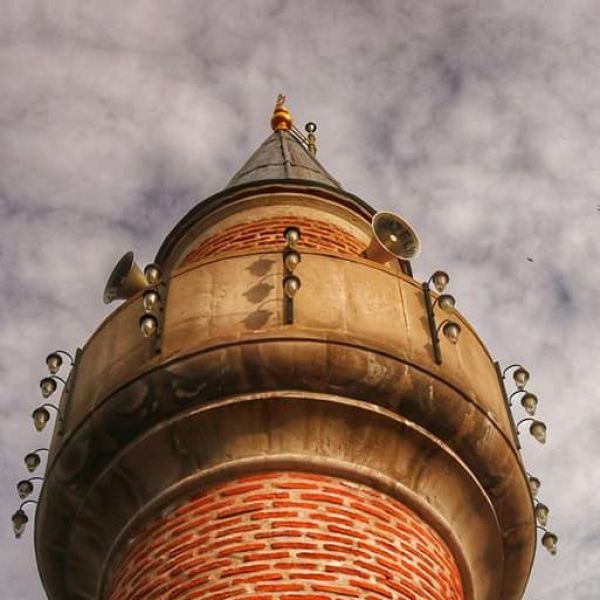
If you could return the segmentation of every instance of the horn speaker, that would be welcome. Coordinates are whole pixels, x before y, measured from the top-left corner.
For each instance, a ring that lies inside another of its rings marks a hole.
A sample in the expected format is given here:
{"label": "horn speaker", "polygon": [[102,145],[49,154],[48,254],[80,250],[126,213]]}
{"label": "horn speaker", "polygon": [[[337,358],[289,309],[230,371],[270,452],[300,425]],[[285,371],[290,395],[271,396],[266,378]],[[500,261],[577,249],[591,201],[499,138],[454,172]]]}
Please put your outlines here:
{"label": "horn speaker", "polygon": [[149,286],[148,282],[144,274],[138,265],[134,261],[134,255],[132,251],[128,251],[117,263],[109,277],[104,290],[103,300],[106,305],[116,299],[126,299]]}
{"label": "horn speaker", "polygon": [[379,212],[374,215],[372,222],[372,240],[364,252],[365,256],[371,260],[384,264],[395,258],[406,260],[414,259],[420,252],[421,246],[419,238],[411,226],[404,220],[395,214],[387,212]]}

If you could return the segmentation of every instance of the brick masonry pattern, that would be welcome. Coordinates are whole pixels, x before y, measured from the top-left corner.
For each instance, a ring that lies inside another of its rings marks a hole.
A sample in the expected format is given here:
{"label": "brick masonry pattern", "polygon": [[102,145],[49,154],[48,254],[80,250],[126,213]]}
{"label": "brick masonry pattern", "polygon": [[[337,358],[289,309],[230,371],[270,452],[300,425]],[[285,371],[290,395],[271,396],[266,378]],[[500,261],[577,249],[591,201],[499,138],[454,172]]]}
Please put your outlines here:
{"label": "brick masonry pattern", "polygon": [[105,598],[109,600],[292,600],[464,600],[458,568],[448,548],[436,532],[412,511],[398,501],[368,487],[333,477],[297,472],[279,472],[254,475],[226,483],[185,501],[180,506],[150,522],[129,544]]}
{"label": "brick masonry pattern", "polygon": [[338,253],[349,256],[356,256],[362,253],[366,245],[350,234],[326,222],[306,218],[276,217],[235,225],[204,240],[188,253],[180,265],[185,266],[207,257],[259,248],[278,250],[282,249],[285,245],[283,233],[287,226],[295,225],[301,230],[301,238],[298,245],[298,249],[312,249]]}

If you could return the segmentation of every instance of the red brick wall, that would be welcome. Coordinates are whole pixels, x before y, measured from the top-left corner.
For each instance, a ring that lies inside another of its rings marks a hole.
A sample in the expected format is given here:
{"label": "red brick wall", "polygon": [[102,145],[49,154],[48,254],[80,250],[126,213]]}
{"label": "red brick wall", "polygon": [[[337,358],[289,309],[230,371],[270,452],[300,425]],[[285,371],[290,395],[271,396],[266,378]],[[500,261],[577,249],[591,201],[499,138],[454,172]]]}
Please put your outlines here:
{"label": "red brick wall", "polygon": [[332,477],[301,473],[272,473],[251,476],[227,483],[189,500],[170,513],[154,520],[134,539],[122,560],[106,598],[110,600],[222,600],[233,598],[240,600],[349,600],[355,598],[370,600],[460,600],[464,598],[457,566],[448,548],[433,529],[400,502],[372,489]]}
{"label": "red brick wall", "polygon": [[301,239],[298,245],[299,249],[314,249],[340,253],[345,255],[356,256],[362,253],[366,245],[348,233],[327,222],[304,218],[282,217],[276,217],[233,226],[200,242],[182,261],[180,265],[187,265],[206,257],[232,252],[258,248],[273,249],[282,249],[285,244],[283,233],[287,226],[296,225],[301,230]]}

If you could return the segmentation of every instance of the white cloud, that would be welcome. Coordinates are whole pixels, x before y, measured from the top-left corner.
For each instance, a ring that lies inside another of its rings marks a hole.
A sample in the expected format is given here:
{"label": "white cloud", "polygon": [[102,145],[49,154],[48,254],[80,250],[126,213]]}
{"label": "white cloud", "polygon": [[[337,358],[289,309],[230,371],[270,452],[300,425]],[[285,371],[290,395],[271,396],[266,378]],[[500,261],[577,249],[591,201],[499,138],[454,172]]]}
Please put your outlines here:
{"label": "white cloud", "polygon": [[[275,95],[283,90],[299,120],[318,122],[319,159],[344,186],[379,208],[397,210],[422,234],[424,250],[414,269],[421,278],[440,266],[449,271],[458,304],[502,362],[516,359],[529,365],[550,431],[547,448],[525,444],[525,462],[544,479],[544,499],[552,508],[552,525],[561,535],[561,556],[556,562],[540,552],[526,599],[588,600],[598,596],[597,552],[587,526],[594,524],[592,499],[600,484],[597,459],[598,383],[597,293],[599,280],[600,92],[595,82],[600,64],[599,11],[595,2],[313,2],[102,2],[4,0],[0,24],[0,251],[4,290],[0,344],[5,393],[0,404],[1,471],[6,484],[0,490],[0,503],[8,520],[17,500],[10,483],[22,476],[21,456],[39,442],[29,423],[46,352],[58,346],[71,348],[82,343],[106,311],[99,301],[106,274],[125,249],[134,248],[142,263],[150,260],[163,237],[182,214],[196,202],[221,188],[268,133],[268,120]],[[32,558],[30,533],[15,544],[7,526],[1,535],[5,550],[0,576],[2,600],[43,599]]]}

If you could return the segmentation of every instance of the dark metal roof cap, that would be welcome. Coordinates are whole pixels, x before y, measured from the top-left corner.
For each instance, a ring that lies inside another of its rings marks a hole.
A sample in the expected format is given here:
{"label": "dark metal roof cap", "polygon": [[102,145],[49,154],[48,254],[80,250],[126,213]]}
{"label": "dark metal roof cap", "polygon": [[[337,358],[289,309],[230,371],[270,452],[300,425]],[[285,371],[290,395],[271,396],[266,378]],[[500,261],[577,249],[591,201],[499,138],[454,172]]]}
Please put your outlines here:
{"label": "dark metal roof cap", "polygon": [[341,190],[342,186],[326,171],[316,159],[293,134],[286,130],[277,130],[256,150],[245,164],[234,176],[228,184],[225,189],[236,187],[243,184],[268,180],[283,180],[287,179],[300,180],[308,180],[325,184]]}

